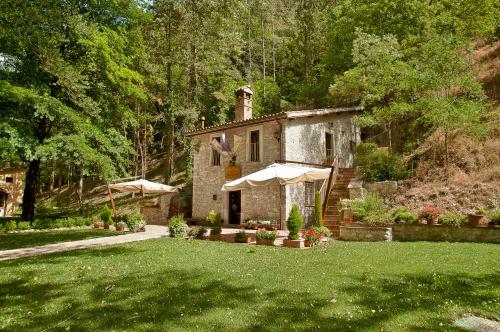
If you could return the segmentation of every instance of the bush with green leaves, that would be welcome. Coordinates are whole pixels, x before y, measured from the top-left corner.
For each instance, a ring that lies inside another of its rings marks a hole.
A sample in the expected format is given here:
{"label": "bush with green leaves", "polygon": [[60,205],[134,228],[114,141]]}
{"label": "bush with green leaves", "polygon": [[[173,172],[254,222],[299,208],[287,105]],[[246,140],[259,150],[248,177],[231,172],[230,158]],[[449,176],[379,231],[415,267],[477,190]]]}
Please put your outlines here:
{"label": "bush with green leaves", "polygon": [[4,224],[4,231],[8,232],[11,231],[15,231],[17,229],[17,225],[16,221],[12,220],[10,220]]}
{"label": "bush with green leaves", "polygon": [[288,239],[292,240],[296,240],[299,239],[299,233],[302,229],[303,221],[302,217],[296,204],[293,204],[287,221],[287,225],[289,232]]}
{"label": "bush with green leaves", "polygon": [[175,238],[183,238],[187,236],[189,229],[189,227],[184,219],[182,214],[179,214],[169,219],[169,233],[170,237]]}
{"label": "bush with green leaves", "polygon": [[330,237],[332,235],[331,230],[324,226],[316,227],[318,226],[313,226],[313,229],[315,233],[319,233],[323,234],[324,237]]}
{"label": "bush with green leaves", "polygon": [[322,205],[321,193],[318,190],[315,194],[315,200],[314,219],[314,226],[318,227],[322,227],[323,225]]}
{"label": "bush with green leaves", "polygon": [[220,214],[213,210],[211,210],[208,215],[207,218],[207,222],[211,229],[210,235],[217,235],[221,234],[222,230],[222,222]]}
{"label": "bush with green leaves", "polygon": [[123,215],[122,217],[123,221],[127,224],[128,229],[132,232],[138,232],[145,223],[145,222],[141,213],[136,211]]}
{"label": "bush with green leaves", "polygon": [[455,214],[456,213],[446,212],[448,213],[441,214],[439,217],[438,221],[442,224],[447,226],[460,227],[463,225],[468,223],[468,219],[466,216]]}
{"label": "bush with green leaves", "polygon": [[107,204],[105,204],[99,213],[100,217],[103,222],[104,225],[112,225],[113,223],[112,214],[113,216],[113,211],[109,207]]}
{"label": "bush with green leaves", "polygon": [[208,229],[206,227],[202,226],[197,226],[193,227],[189,230],[188,235],[191,238],[199,239],[203,239],[206,234],[208,231]]}
{"label": "bush with green leaves", "polygon": [[352,212],[353,217],[358,221],[360,221],[369,225],[384,224],[389,221],[389,217],[384,203],[382,199],[375,193],[367,193],[364,198],[358,198],[350,200],[348,199],[342,201],[343,208],[350,208]]}
{"label": "bush with green leaves", "polygon": [[408,208],[404,207],[399,207],[394,209],[393,209],[391,213],[391,218],[392,222],[396,223],[405,224],[413,224],[418,222],[418,214],[409,210]]}
{"label": "bush with green leaves", "polygon": [[17,225],[17,229],[20,230],[27,230],[31,229],[31,226],[29,222],[20,221]]}
{"label": "bush with green leaves", "polygon": [[246,243],[248,238],[248,234],[243,231],[239,231],[235,236],[235,242],[240,243]]}
{"label": "bush with green leaves", "polygon": [[372,143],[364,143],[359,145],[356,150],[356,160],[358,165],[362,166],[363,175],[363,179],[368,182],[390,181],[390,180],[394,181],[406,178],[409,174],[399,156],[379,150],[376,144]]}
{"label": "bush with green leaves", "polygon": [[500,225],[500,209],[493,209],[487,212],[487,217],[493,225]]}
{"label": "bush with green leaves", "polygon": [[264,229],[261,229],[256,232],[256,239],[259,240],[270,240],[274,241],[277,237],[277,232],[275,231],[268,231]]}

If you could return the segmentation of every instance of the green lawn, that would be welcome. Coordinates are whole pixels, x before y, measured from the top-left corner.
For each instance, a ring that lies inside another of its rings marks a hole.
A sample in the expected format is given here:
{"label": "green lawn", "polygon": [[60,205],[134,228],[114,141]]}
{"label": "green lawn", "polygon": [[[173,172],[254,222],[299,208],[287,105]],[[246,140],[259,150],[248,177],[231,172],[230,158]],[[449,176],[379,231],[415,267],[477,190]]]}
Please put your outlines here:
{"label": "green lawn", "polygon": [[96,331],[108,330],[119,331],[192,331],[196,330],[229,331],[278,331],[287,330],[366,331],[407,331],[454,330],[449,324],[466,312],[500,320],[499,300],[500,294],[500,246],[492,244],[451,243],[369,243],[341,242],[310,250],[262,247],[195,240],[158,239],[104,248],[69,252],[12,261],[0,262],[0,330],[31,331],[47,330]]}
{"label": "green lawn", "polygon": [[80,240],[124,234],[123,232],[109,231],[90,229],[74,229],[70,230],[57,230],[36,232],[14,233],[6,234],[8,233],[0,233],[0,250],[4,250],[38,246],[48,244]]}

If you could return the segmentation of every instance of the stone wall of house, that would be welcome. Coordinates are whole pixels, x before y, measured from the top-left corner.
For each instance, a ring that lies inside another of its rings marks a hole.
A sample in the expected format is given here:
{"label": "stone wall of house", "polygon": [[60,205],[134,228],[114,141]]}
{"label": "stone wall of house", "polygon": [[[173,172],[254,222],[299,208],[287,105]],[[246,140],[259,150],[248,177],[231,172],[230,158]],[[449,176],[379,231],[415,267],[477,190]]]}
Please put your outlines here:
{"label": "stone wall of house", "polygon": [[[355,145],[360,142],[360,130],[355,124],[352,118],[352,114],[343,113],[339,114],[333,114],[326,116],[286,120],[283,125],[284,131],[284,155],[286,160],[323,164],[326,158],[326,152],[325,133],[332,133],[333,141],[333,154],[339,156],[340,167],[352,167],[354,162],[354,153]],[[303,216],[306,225],[311,222],[314,214],[313,207],[308,207],[304,205],[305,197],[305,185],[302,183],[286,186],[285,218],[288,218],[288,216],[293,203],[297,204]],[[321,189],[321,183],[316,183],[316,190]]]}
{"label": "stone wall of house", "polygon": [[392,241],[393,237],[393,233],[392,228],[388,227],[367,227],[345,226],[340,226],[340,239],[348,241]]}
{"label": "stone wall of house", "polygon": [[459,228],[440,225],[399,225],[395,224],[393,227],[394,240],[403,241],[439,241],[462,242],[481,242],[500,243],[500,227],[470,227],[464,226]]}
{"label": "stone wall of house", "polygon": [[[21,203],[24,189],[25,177],[25,170],[21,168],[14,168],[8,169],[0,170],[0,193],[3,193],[7,195],[6,203],[5,206],[1,206],[1,208],[5,208],[5,216],[9,216],[14,214],[18,210]],[[11,182],[7,182],[7,178],[12,178]]]}
{"label": "stone wall of house", "polygon": [[[255,125],[223,130],[219,132],[203,134],[194,137],[194,144],[195,150],[193,164],[193,219],[205,219],[211,209],[220,213],[226,224],[229,216],[228,199],[228,193],[220,190],[226,182],[224,169],[228,164],[228,159],[221,155],[221,166],[212,166],[212,148],[209,144],[213,138],[225,133],[226,137],[233,147],[235,134],[241,138],[241,146],[238,152],[237,165],[241,166],[241,176],[247,175],[264,168],[280,158],[280,144],[279,140],[280,130],[279,124],[275,122],[269,122]],[[241,194],[242,215],[241,220],[258,217],[268,219],[279,219],[280,213],[280,206],[279,202],[280,188],[276,187],[258,188],[250,190],[243,190]],[[261,162],[249,162],[248,134],[253,130],[261,130]]]}

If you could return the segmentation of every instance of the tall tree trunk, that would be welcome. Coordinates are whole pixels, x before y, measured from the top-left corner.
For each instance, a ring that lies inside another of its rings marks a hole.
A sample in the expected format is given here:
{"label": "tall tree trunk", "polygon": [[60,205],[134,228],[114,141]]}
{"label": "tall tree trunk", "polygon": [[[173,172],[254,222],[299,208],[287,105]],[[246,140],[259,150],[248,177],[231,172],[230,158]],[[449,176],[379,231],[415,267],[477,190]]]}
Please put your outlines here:
{"label": "tall tree trunk", "polygon": [[251,37],[251,0],[247,0],[248,10],[248,44],[249,62],[249,66],[247,78],[248,82],[251,83],[252,81],[252,69],[253,71],[252,64],[252,56]]}
{"label": "tall tree trunk", "polygon": [[275,32],[274,13],[274,6],[273,4],[272,19],[272,54],[273,72],[273,81],[276,81],[276,66],[275,47]]}
{"label": "tall tree trunk", "polygon": [[50,193],[54,193],[55,181],[55,172],[57,164],[56,165],[56,160],[52,160],[52,164],[51,169],[49,183],[49,189]]}
{"label": "tall tree trunk", "polygon": [[261,32],[261,38],[262,58],[262,71],[263,79],[266,79],[266,62],[265,43],[265,39],[264,22],[264,18],[262,13],[260,14]]}
{"label": "tall tree trunk", "polygon": [[77,189],[77,193],[80,206],[84,205],[83,204],[83,194],[84,176],[83,167],[80,167],[79,178]]}
{"label": "tall tree trunk", "polygon": [[60,198],[62,190],[63,181],[64,167],[65,166],[61,165],[59,166],[58,183],[58,192],[57,197],[58,205],[60,205]]}
{"label": "tall tree trunk", "polygon": [[28,172],[27,170],[22,206],[23,206],[22,213],[22,220],[33,222],[35,214],[36,192],[37,186],[39,182],[40,176],[40,159],[36,159],[28,163]]}

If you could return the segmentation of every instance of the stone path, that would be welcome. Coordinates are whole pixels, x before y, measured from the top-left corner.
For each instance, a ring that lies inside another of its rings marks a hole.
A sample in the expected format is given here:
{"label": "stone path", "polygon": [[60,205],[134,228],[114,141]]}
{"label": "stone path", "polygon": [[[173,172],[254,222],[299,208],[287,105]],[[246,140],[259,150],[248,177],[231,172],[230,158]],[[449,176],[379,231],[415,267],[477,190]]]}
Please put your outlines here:
{"label": "stone path", "polygon": [[68,242],[58,243],[34,247],[0,251],[0,261],[20,258],[52,253],[103,246],[126,243],[159,238],[168,234],[168,228],[164,226],[151,225],[147,225],[145,232],[97,238]]}
{"label": "stone path", "polygon": [[461,328],[466,330],[480,332],[500,332],[500,322],[486,319],[484,318],[473,316],[469,316],[456,320],[453,325]]}

